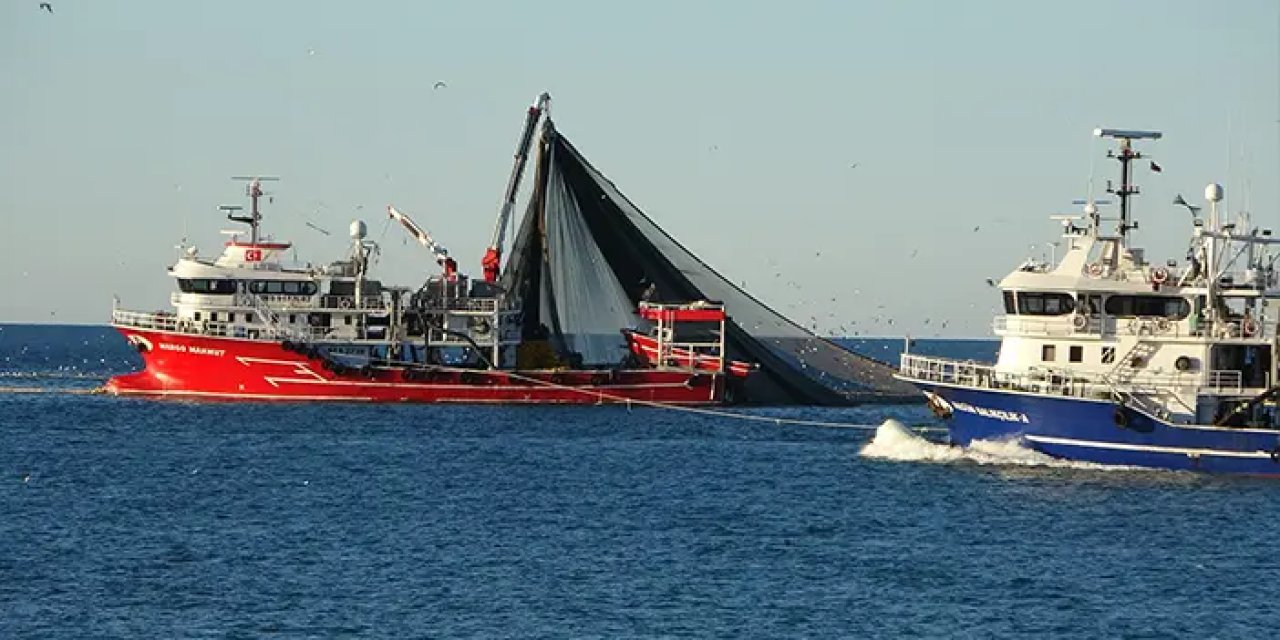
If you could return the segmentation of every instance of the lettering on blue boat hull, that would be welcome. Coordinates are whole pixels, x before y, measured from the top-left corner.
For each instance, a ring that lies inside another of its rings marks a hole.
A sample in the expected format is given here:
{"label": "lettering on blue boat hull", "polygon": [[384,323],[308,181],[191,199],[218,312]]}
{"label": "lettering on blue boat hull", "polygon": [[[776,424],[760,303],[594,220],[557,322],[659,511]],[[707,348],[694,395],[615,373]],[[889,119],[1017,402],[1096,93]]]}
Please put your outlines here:
{"label": "lettering on blue boat hull", "polygon": [[920,384],[936,405],[948,409],[947,425],[952,442],[964,447],[975,440],[1002,440],[1017,438],[1032,449],[1060,458],[1105,464],[1207,472],[1280,475],[1280,430],[1235,428],[1171,424],[1130,408],[1120,408],[1110,401],[1063,398],[1025,393]]}

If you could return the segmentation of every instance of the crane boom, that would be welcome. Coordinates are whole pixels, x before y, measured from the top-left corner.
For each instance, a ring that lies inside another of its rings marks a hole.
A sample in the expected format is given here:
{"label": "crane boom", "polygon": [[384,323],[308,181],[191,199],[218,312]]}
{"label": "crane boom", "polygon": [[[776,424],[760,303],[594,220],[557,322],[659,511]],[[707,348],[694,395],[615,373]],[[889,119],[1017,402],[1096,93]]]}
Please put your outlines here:
{"label": "crane boom", "polygon": [[502,250],[507,226],[513,212],[521,179],[526,165],[535,130],[541,116],[549,106],[551,98],[548,93],[543,92],[527,112],[526,122],[517,146],[514,165],[508,182],[500,212],[497,219],[491,242],[482,260],[482,265],[485,281],[495,282],[499,276]]}
{"label": "crane boom", "polygon": [[428,232],[416,223],[407,215],[399,211],[391,205],[387,205],[387,210],[390,217],[397,220],[420,244],[430,250],[438,261],[444,261],[449,259],[447,249],[437,244]]}

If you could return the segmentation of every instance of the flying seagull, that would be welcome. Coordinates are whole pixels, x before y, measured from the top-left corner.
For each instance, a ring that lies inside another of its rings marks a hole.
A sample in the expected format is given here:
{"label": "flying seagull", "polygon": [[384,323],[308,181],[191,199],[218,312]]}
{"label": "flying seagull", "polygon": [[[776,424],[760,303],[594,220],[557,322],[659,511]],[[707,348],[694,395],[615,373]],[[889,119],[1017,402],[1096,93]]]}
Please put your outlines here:
{"label": "flying seagull", "polygon": [[43,2],[39,4],[39,9],[43,9],[48,11],[52,15],[53,11],[51,4],[47,2]]}
{"label": "flying seagull", "polygon": [[438,89],[447,87],[446,83],[442,81],[438,81],[434,83],[433,88],[434,89],[438,90]]}

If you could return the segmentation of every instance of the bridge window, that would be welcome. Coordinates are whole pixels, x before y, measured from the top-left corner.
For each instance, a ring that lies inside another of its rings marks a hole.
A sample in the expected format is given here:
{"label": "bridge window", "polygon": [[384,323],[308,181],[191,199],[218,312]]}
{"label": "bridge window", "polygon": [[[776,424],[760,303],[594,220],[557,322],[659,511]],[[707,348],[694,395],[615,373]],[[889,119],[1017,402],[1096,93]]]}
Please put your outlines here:
{"label": "bridge window", "polygon": [[1108,314],[1115,317],[1162,317],[1177,320],[1185,319],[1191,311],[1190,304],[1184,299],[1179,297],[1144,295],[1114,295],[1107,298],[1105,305],[1105,309]]}
{"label": "bridge window", "polygon": [[317,284],[310,281],[278,280],[258,280],[249,282],[249,291],[256,294],[281,295],[314,295],[318,290]]}
{"label": "bridge window", "polygon": [[1069,346],[1069,362],[1075,363],[1079,363],[1083,361],[1083,347],[1078,345]]}
{"label": "bridge window", "polygon": [[1104,346],[1101,350],[1101,362],[1104,364],[1110,364],[1115,362],[1115,347],[1109,346]]}
{"label": "bridge window", "polygon": [[1056,358],[1056,346],[1051,344],[1047,344],[1042,346],[1042,361],[1047,362],[1053,362]]}
{"label": "bridge window", "polygon": [[234,280],[226,279],[191,279],[179,278],[178,283],[180,291],[184,293],[191,293],[209,295],[225,295],[234,294],[236,290],[236,284]]}
{"label": "bridge window", "polygon": [[1013,291],[1003,291],[1003,297],[1004,307],[1006,314],[1016,314],[1017,312],[1014,295]]}
{"label": "bridge window", "polygon": [[1075,298],[1069,294],[1059,293],[1017,292],[1017,308],[1019,314],[1028,315],[1043,315],[1047,316],[1068,314],[1075,308]]}

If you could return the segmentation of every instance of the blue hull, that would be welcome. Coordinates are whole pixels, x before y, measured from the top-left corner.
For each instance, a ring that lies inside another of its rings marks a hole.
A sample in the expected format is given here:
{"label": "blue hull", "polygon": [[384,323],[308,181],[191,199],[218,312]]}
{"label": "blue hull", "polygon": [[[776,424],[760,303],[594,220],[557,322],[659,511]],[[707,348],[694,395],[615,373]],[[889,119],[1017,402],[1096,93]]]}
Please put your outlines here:
{"label": "blue hull", "polygon": [[1058,458],[1107,464],[1222,473],[1280,475],[1280,430],[1174,425],[1130,408],[1118,410],[1113,402],[973,388],[935,385],[917,382],[917,386],[943,399],[951,414],[947,421],[952,443],[964,446],[975,440],[1000,440],[1017,438],[1030,448]]}

